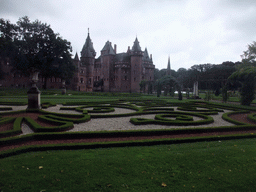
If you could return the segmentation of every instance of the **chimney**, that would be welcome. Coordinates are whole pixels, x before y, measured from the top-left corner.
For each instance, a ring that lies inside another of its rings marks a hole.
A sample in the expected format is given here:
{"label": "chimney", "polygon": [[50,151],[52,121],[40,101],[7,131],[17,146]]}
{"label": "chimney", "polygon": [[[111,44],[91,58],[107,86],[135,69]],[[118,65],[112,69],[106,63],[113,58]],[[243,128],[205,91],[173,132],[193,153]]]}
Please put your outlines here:
{"label": "chimney", "polygon": [[150,58],[152,61],[152,54],[150,54]]}
{"label": "chimney", "polygon": [[114,45],[114,49],[115,55],[117,53],[117,51],[116,53],[117,47],[115,43]]}
{"label": "chimney", "polygon": [[127,52],[130,52],[130,46],[128,46],[128,48]]}

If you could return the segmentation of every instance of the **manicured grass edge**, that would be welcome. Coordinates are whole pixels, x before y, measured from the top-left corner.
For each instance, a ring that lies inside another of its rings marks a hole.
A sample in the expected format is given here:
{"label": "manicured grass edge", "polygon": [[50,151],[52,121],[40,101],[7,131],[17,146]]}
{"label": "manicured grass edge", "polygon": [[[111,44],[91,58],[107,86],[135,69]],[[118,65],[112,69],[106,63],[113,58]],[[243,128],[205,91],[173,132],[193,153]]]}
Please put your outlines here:
{"label": "manicured grass edge", "polygon": [[176,144],[189,143],[196,142],[215,141],[228,140],[237,139],[252,138],[256,138],[256,134],[240,134],[236,135],[214,136],[198,137],[194,137],[165,139],[145,140],[122,141],[114,142],[102,142],[88,143],[84,143],[54,144],[43,145],[33,146],[26,146],[1,152],[0,154],[0,158],[2,158],[20,154],[23,153],[40,151],[55,150],[66,150],[87,149],[105,148],[116,147],[121,147],[142,146],[162,145],[169,144]]}

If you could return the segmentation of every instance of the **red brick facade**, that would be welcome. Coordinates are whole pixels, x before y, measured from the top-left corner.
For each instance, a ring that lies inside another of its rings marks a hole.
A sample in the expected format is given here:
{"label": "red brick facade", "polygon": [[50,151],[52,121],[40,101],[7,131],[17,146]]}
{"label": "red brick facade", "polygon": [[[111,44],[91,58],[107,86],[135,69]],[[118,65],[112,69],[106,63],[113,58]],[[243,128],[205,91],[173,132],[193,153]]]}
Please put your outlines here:
{"label": "red brick facade", "polygon": [[141,50],[137,37],[134,43],[132,49],[128,48],[127,52],[121,53],[116,53],[116,44],[113,49],[111,42],[107,41],[103,48],[99,57],[95,59],[96,53],[90,38],[89,32],[81,53],[80,61],[77,54],[74,58],[77,68],[77,75],[74,81],[75,87],[76,90],[85,91],[93,91],[116,92],[140,92],[140,85],[139,85],[142,80],[147,81],[154,82],[154,72],[155,66],[153,65],[152,56],[150,58],[146,48],[145,51]]}

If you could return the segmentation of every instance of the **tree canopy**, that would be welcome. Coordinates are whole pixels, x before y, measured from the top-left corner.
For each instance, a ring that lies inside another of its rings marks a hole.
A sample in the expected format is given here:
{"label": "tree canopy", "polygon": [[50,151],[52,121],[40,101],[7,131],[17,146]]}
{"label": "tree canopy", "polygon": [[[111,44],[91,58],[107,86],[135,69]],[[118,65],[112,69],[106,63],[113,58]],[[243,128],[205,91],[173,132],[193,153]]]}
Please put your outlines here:
{"label": "tree canopy", "polygon": [[242,86],[240,91],[241,95],[241,104],[244,105],[250,105],[253,100],[254,100],[255,96],[255,90],[256,70],[256,42],[251,43],[253,44],[248,45],[248,49],[246,50],[242,56],[242,64],[237,67],[237,69],[228,79],[230,83],[239,82],[240,82]]}
{"label": "tree canopy", "polygon": [[1,41],[6,42],[1,49],[7,50],[11,49],[13,51],[6,51],[4,57],[9,57],[12,61],[11,63],[16,70],[20,71],[27,76],[31,74],[32,72],[37,71],[44,77],[46,78],[54,76],[55,77],[59,77],[63,79],[67,79],[71,78],[74,72],[75,68],[73,64],[70,51],[72,51],[71,43],[59,36],[59,34],[55,33],[49,25],[38,20],[31,22],[27,16],[26,16],[19,19],[16,24],[12,24],[8,21],[1,19]]}

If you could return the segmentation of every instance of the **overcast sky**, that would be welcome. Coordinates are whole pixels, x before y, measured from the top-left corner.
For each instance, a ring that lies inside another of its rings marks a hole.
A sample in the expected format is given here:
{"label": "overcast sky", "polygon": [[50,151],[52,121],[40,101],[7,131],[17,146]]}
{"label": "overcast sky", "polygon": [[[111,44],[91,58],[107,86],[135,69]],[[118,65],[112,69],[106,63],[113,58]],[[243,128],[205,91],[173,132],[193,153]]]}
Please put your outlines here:
{"label": "overcast sky", "polygon": [[154,65],[159,69],[167,68],[168,56],[170,56],[171,68],[176,70],[182,67],[187,69],[196,64],[203,64],[208,63],[219,64],[225,61],[232,61],[234,62],[242,60],[240,56],[247,49],[247,45],[256,40],[256,0],[0,0],[0,18],[8,19],[15,24],[20,17],[28,16],[32,22],[37,19],[45,23],[50,24],[53,30],[65,39],[71,42],[74,56],[77,51],[79,55],[88,33],[88,27],[90,30],[90,36],[98,56],[106,41],[112,42],[112,45],[116,44],[118,53],[127,51],[128,46],[132,46],[137,35],[137,37],[143,50],[147,47],[149,54],[152,54]]}

